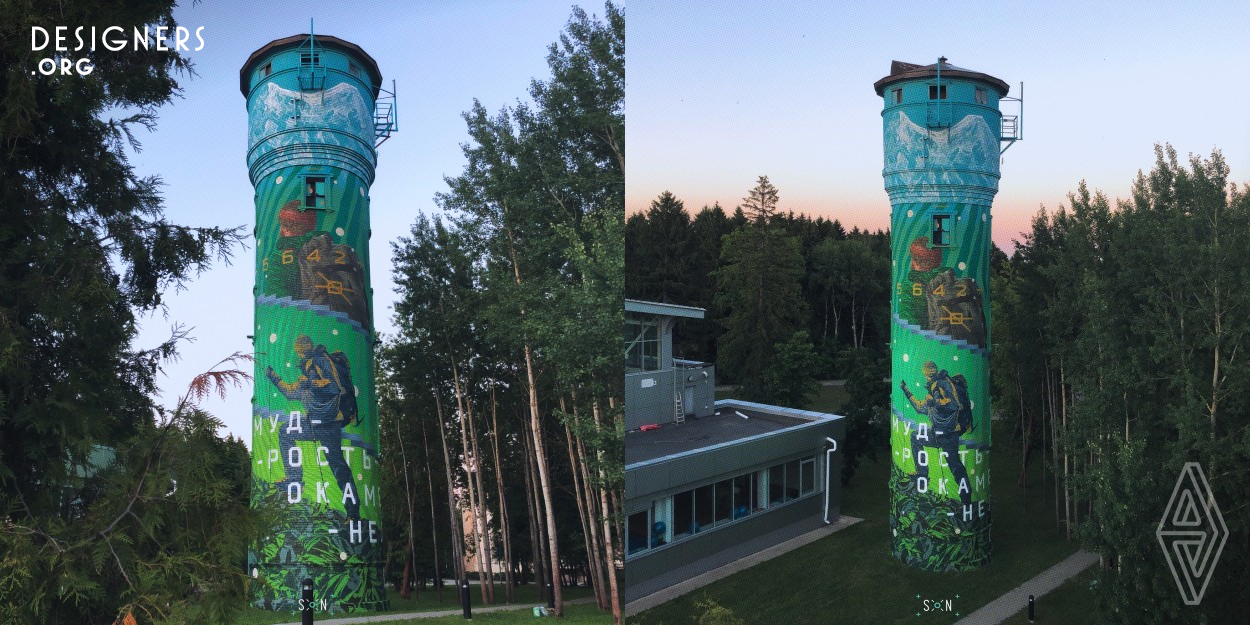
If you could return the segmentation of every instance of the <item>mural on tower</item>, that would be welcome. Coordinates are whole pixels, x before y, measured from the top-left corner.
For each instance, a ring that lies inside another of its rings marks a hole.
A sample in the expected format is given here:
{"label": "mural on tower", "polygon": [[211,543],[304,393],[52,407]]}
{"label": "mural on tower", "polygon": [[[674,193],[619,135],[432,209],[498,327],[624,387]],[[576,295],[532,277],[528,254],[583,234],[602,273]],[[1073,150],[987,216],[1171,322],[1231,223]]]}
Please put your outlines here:
{"label": "mural on tower", "polygon": [[256,191],[255,372],[252,453],[255,498],[276,498],[285,505],[285,527],[249,553],[249,571],[254,579],[254,605],[285,611],[297,607],[302,579],[313,578],[317,602],[325,598],[328,611],[384,608],[386,604],[381,569],[383,561],[378,454],[379,445],[373,370],[374,333],[369,284],[369,189],[376,165],[374,107],[381,79],[374,61],[356,45],[332,37],[300,35],[270,42],[251,56],[240,72],[241,88],[247,99],[249,118],[249,172]]}
{"label": "mural on tower", "polygon": [[989,477],[990,422],[989,373],[989,298],[990,208],[999,180],[1000,101],[1008,87],[999,79],[946,64],[944,59],[929,67],[895,62],[890,75],[875,83],[876,91],[885,98],[883,117],[885,187],[891,198],[892,278],[891,511],[892,554],[908,565],[932,571],[963,571],[986,563],[991,555]]}

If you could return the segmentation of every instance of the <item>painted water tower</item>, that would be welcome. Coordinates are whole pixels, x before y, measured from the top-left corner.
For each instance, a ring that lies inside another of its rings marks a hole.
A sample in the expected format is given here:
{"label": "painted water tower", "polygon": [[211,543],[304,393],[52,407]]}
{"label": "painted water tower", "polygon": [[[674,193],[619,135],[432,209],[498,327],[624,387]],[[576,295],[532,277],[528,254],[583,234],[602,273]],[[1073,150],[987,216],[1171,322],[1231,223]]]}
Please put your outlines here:
{"label": "painted water tower", "polygon": [[987,563],[991,553],[991,516],[989,491],[990,403],[989,351],[990,337],[989,262],[991,246],[991,203],[998,189],[1000,154],[1018,138],[1018,116],[1003,116],[999,107],[1010,89],[1004,81],[986,74],[955,67],[942,58],[935,64],[924,66],[894,61],[889,75],[873,84],[884,101],[884,178],[892,209],[891,402],[891,443],[892,453],[890,522],[893,554],[908,565],[936,572],[965,570]]}
{"label": "painted water tower", "polygon": [[249,554],[249,571],[254,579],[255,605],[276,610],[295,609],[305,577],[313,579],[317,610],[378,609],[385,607],[378,454],[379,440],[373,372],[374,326],[369,272],[370,186],[374,179],[377,146],[395,130],[394,92],[381,89],[382,78],[376,62],[357,45],[331,36],[303,34],[272,41],[252,54],[240,71],[240,88],[247,101],[249,124],[247,163],[255,193],[256,227],[253,430],[252,444],[253,498],[272,498],[285,506],[288,522]]}

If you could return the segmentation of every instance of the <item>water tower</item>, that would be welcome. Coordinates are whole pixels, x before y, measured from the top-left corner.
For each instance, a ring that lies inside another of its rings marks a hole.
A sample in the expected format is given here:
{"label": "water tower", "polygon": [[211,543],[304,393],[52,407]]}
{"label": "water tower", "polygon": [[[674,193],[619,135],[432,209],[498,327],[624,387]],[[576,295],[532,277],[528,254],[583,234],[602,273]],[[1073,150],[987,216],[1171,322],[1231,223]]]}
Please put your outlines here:
{"label": "water tower", "polygon": [[374,325],[369,274],[370,186],[374,179],[377,146],[395,130],[394,90],[384,91],[377,63],[359,46],[332,36],[301,34],[272,41],[251,54],[240,71],[240,89],[246,98],[249,122],[247,163],[255,194],[256,226],[253,429],[252,446],[253,498],[273,498],[286,507],[288,523],[249,553],[249,571],[254,579],[255,605],[280,611],[296,608],[304,578],[313,579],[318,610],[381,609],[386,603],[381,569],[384,559],[381,531],[379,440],[373,370]]}
{"label": "water tower", "polygon": [[1008,85],[996,77],[950,65],[944,57],[928,66],[893,61],[890,74],[873,85],[884,101],[884,181],[891,204],[892,271],[891,338],[891,498],[890,521],[893,554],[908,565],[932,571],[961,571],[985,564],[991,555],[991,522],[989,488],[990,407],[990,322],[989,265],[991,246],[991,203],[998,189],[1000,154],[1019,138],[1019,115],[1004,116],[998,106],[1007,100]]}

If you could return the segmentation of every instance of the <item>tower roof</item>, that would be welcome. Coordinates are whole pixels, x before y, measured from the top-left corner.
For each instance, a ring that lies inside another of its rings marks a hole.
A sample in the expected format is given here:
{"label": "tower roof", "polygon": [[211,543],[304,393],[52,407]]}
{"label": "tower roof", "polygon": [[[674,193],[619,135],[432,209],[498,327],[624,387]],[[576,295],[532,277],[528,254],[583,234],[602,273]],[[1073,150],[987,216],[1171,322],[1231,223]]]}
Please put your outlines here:
{"label": "tower roof", "polygon": [[954,66],[946,62],[945,57],[941,57],[938,63],[927,65],[921,65],[894,60],[891,64],[890,74],[873,84],[877,95],[883,95],[885,89],[888,85],[898,82],[935,77],[941,64],[941,74],[945,76],[977,80],[988,83],[999,89],[1004,96],[1009,92],[1009,85],[1001,79],[983,73]]}
{"label": "tower roof", "polygon": [[[250,77],[255,65],[262,58],[272,53],[286,48],[299,47],[305,43],[310,36],[309,34],[299,34],[271,41],[252,53],[240,70],[240,88],[244,98],[248,96],[250,81]],[[373,94],[376,98],[382,81],[382,77],[376,61],[358,45],[330,35],[315,35],[315,40],[318,45],[337,48],[359,58],[372,78]]]}

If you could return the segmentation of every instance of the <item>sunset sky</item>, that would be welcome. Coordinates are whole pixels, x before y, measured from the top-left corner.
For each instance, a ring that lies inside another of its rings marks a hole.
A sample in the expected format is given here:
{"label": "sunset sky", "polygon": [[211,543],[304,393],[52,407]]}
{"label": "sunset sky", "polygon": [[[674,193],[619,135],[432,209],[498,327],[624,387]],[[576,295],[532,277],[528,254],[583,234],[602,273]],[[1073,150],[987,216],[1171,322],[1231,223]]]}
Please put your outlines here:
{"label": "sunset sky", "polygon": [[1153,144],[1171,142],[1183,160],[1190,153],[1207,156],[1218,146],[1239,183],[1250,182],[1250,118],[1243,112],[1250,99],[1250,85],[1244,80],[1250,52],[1244,43],[1244,27],[1250,20],[1250,2],[1149,2],[1129,9],[1119,3],[1059,2],[1029,3],[672,3],[648,0],[629,3],[627,38],[627,211],[643,210],[664,190],[672,191],[692,211],[714,202],[731,211],[763,174],[780,190],[780,209],[837,218],[847,227],[888,228],[889,203],[882,182],[882,101],[872,83],[888,74],[892,59],[928,65],[945,55],[953,65],[987,73],[1008,82],[1015,97],[1024,81],[1023,139],[1004,153],[999,193],[994,204],[994,241],[1008,250],[1040,206],[1055,209],[1083,178],[1112,198],[1125,197],[1138,170],[1149,170],[1154,162]]}

